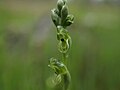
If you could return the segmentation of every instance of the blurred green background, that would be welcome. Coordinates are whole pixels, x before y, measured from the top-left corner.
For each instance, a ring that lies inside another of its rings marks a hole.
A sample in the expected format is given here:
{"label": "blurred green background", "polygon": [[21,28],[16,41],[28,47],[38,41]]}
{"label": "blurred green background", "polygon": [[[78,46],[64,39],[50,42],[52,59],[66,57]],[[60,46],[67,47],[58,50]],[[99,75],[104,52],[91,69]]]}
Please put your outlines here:
{"label": "blurred green background", "polygon": [[[53,71],[48,68],[48,60],[52,57],[58,58],[62,58],[57,49],[56,29],[52,22],[50,17],[51,9],[55,7],[57,0],[0,0],[0,90],[55,90],[49,82],[49,77],[53,76]],[[72,77],[72,81],[70,90],[120,90],[120,1],[118,0],[69,0],[70,2],[68,3],[70,11],[75,17],[75,22],[72,26],[68,28],[73,42],[69,57],[68,66],[70,72]]]}

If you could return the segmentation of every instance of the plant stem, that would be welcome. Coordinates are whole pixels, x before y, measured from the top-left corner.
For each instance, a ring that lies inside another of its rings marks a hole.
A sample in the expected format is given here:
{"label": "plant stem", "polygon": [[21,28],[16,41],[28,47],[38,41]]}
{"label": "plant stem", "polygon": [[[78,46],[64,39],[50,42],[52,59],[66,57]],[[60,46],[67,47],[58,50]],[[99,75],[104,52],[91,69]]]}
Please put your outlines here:
{"label": "plant stem", "polygon": [[[67,69],[67,71],[63,76],[63,90],[68,90],[71,80],[71,77],[69,71]],[[63,61],[67,68],[67,54],[65,53],[61,54],[63,55]]]}
{"label": "plant stem", "polygon": [[63,81],[64,85],[63,83],[64,87],[63,85],[63,90],[68,90],[69,88],[70,83],[71,81],[71,77],[69,71],[67,71],[67,73],[63,75],[63,77],[64,83]]}
{"label": "plant stem", "polygon": [[66,53],[61,54],[63,55],[63,62],[67,67],[67,58]]}

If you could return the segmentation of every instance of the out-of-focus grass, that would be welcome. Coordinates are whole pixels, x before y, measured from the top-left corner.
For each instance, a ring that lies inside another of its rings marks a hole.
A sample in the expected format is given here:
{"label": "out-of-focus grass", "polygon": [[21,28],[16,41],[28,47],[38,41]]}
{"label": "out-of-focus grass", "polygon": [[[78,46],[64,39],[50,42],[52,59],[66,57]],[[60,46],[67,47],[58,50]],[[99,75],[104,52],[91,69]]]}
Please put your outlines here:
{"label": "out-of-focus grass", "polygon": [[[70,11],[75,17],[75,22],[69,30],[72,37],[73,44],[70,53],[68,64],[70,72],[72,77],[71,90],[119,90],[120,88],[119,84],[120,80],[120,74],[119,70],[120,60],[119,54],[120,48],[120,39],[119,41],[120,35],[120,17],[119,7],[115,7],[103,5],[99,6],[77,6],[77,4],[71,4],[69,7],[71,8]],[[28,8],[27,9],[17,10],[10,9],[3,6],[1,6],[0,11],[0,90],[55,90],[49,87],[46,83],[48,77],[52,75],[53,73],[47,66],[49,58],[53,57],[61,59],[57,50],[57,44],[55,28],[49,29],[51,30],[48,37],[44,42],[39,45],[30,46],[32,32],[34,32],[33,28],[34,23],[40,18],[43,8],[48,8],[45,12],[49,9],[50,6],[46,7],[45,2],[40,9],[41,13],[39,12],[38,8],[32,10]],[[33,11],[37,9],[37,12]]]}
{"label": "out-of-focus grass", "polygon": [[[73,27],[78,30],[79,30],[79,34],[77,38],[79,38],[80,42],[80,47],[78,47],[76,51],[81,51],[79,55],[78,52],[75,53],[76,57],[81,57],[81,58],[76,60],[79,60],[75,62],[80,63],[76,69],[77,71],[78,67],[80,69],[79,74],[80,76],[76,77],[76,79],[74,83],[78,80],[78,77],[80,78],[79,85],[77,83],[76,88],[76,90],[80,90],[80,88],[83,90],[119,90],[119,88],[120,88],[118,84],[120,80],[119,66],[120,62],[119,53],[120,47],[119,49],[120,41],[119,42],[120,35],[119,37],[120,31],[120,25],[119,27],[120,20],[120,16],[119,18],[120,13],[118,7],[103,6],[99,7],[94,7],[88,6],[82,14],[81,10],[77,15],[74,13],[78,18],[81,18],[78,20],[77,18],[78,23],[76,26],[77,28]],[[76,31],[72,31],[72,35],[74,35],[73,33]],[[77,39],[72,40],[78,42]],[[79,17],[79,15],[82,16],[84,17],[80,17]],[[74,61],[73,64],[75,61],[74,59]]]}
{"label": "out-of-focus grass", "polygon": [[[35,23],[37,22],[37,19],[39,19],[43,12],[41,8],[38,12],[34,10],[36,9],[31,9],[32,2],[30,5],[28,2],[24,8],[19,6],[23,6],[24,3],[18,3],[14,5],[11,8],[11,4],[7,3],[8,4],[4,3],[0,7],[0,90],[39,90],[43,88],[44,88],[43,82],[41,78],[42,75],[41,74],[43,70],[40,69],[42,69],[42,65],[40,62],[42,61],[40,57],[41,57],[41,47],[39,50],[34,48],[30,48],[29,41],[31,34],[33,30],[34,24]],[[41,6],[42,4],[39,3],[39,4],[35,4],[37,8],[36,8],[37,10],[42,7]],[[49,8],[46,8],[45,12]],[[35,64],[38,63],[37,65]],[[39,5],[40,4],[40,7]],[[28,5],[30,6],[27,6]]]}

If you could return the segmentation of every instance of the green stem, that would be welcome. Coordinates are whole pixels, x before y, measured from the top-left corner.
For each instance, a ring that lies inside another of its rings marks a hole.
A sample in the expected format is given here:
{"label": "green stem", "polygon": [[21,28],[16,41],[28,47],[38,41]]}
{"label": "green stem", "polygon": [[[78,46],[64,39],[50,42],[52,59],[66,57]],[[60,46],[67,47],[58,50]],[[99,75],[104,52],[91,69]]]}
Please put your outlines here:
{"label": "green stem", "polygon": [[64,87],[63,85],[63,90],[68,90],[69,88],[70,83],[71,81],[71,77],[69,71],[67,71],[67,73],[63,75],[63,77],[64,83],[63,81],[64,85],[63,83]]}
{"label": "green stem", "polygon": [[63,55],[63,62],[67,67],[67,58],[66,53],[61,54]]}
{"label": "green stem", "polygon": [[[63,76],[63,90],[68,90],[71,80],[71,77],[69,72],[68,69],[66,69],[67,71]],[[66,53],[63,53],[63,61],[66,67],[67,68],[67,58]]]}

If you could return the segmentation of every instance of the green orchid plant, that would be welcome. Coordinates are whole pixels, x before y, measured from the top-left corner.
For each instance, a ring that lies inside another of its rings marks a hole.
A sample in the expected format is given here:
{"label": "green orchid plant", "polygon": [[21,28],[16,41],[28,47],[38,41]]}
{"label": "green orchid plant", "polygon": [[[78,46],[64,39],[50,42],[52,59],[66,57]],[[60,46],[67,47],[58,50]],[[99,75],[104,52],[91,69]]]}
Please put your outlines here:
{"label": "green orchid plant", "polygon": [[70,14],[69,14],[67,5],[67,1],[65,0],[58,0],[57,4],[57,8],[51,10],[52,14],[51,12],[51,16],[52,20],[56,27],[57,31],[58,48],[58,49],[60,53],[61,53],[63,57],[62,60],[57,60],[59,59],[52,58],[49,60],[49,64],[48,66],[54,71],[55,77],[54,81],[56,85],[58,85],[62,83],[63,83],[63,90],[69,90],[69,85],[71,81],[71,77],[69,72],[67,68],[67,63],[68,53],[70,49],[72,42],[72,41],[67,29],[66,28],[71,25],[74,21],[74,16]]}

